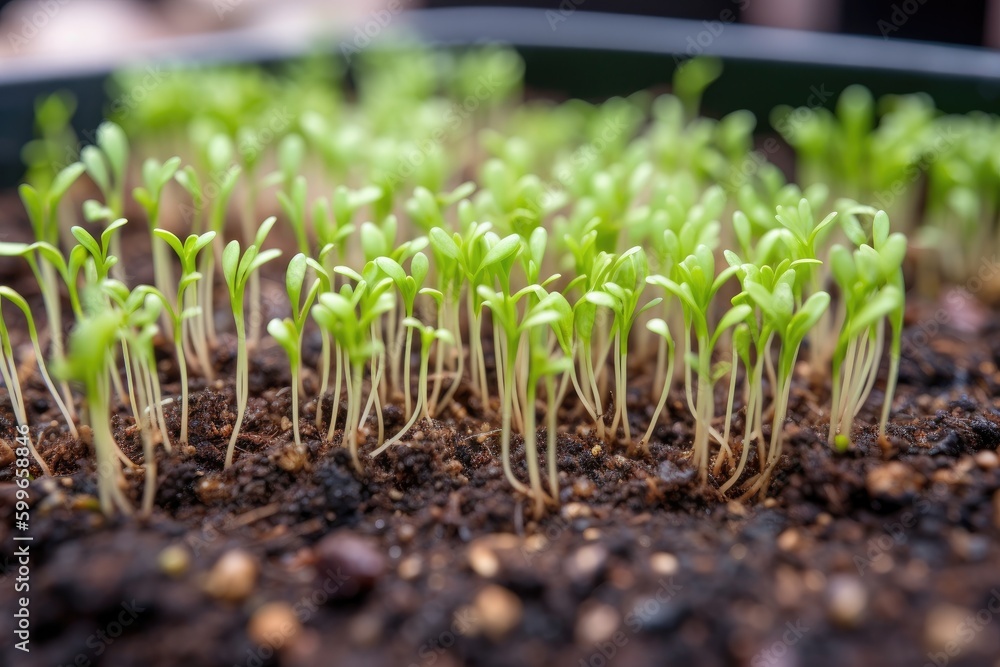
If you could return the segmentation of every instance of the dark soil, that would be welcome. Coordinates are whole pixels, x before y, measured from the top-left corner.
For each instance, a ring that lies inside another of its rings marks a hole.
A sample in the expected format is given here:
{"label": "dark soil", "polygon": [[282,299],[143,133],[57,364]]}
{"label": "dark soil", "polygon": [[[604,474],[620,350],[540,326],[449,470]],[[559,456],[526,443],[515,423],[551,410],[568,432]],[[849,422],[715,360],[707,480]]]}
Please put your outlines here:
{"label": "dark soil", "polygon": [[[624,449],[597,443],[576,413],[564,412],[559,440],[562,507],[536,522],[529,502],[512,492],[502,474],[495,416],[467,394],[434,424],[419,422],[409,442],[366,464],[367,476],[356,476],[346,451],[313,428],[315,401],[306,401],[301,422],[306,456],[292,448],[287,367],[281,351],[266,345],[253,355],[250,409],[239,440],[236,466],[221,468],[234,416],[232,385],[193,382],[191,447],[161,453],[156,508],[151,519],[105,519],[97,510],[93,466],[87,446],[69,438],[56,423],[39,447],[56,477],[32,482],[30,593],[31,631],[30,655],[15,649],[11,631],[0,636],[0,665],[220,666],[239,665],[449,666],[658,667],[665,665],[1000,665],[1000,411],[1000,315],[963,301],[976,317],[940,318],[953,299],[913,305],[890,438],[879,441],[872,426],[882,394],[874,391],[847,455],[826,446],[825,399],[796,386],[784,457],[766,502],[742,503],[719,496],[715,481],[701,488],[688,462],[691,423],[678,395],[657,430],[649,459],[627,458]],[[12,464],[6,459],[0,469],[0,612],[8,628],[16,604]],[[255,566],[227,587],[216,563],[234,549]],[[38,382],[27,383],[34,425],[58,418]],[[142,457],[129,419],[115,419],[116,435],[134,461]],[[639,433],[647,420],[649,396],[635,390],[630,410]],[[14,419],[8,406],[0,408],[0,437],[14,439]],[[231,377],[233,361],[225,340],[219,361],[222,377]],[[403,424],[397,407],[384,410],[388,434]],[[131,497],[138,506],[143,484],[138,473],[131,478]],[[526,479],[520,440],[515,437],[516,471]],[[177,389],[169,361],[162,366],[167,390]],[[921,323],[950,320],[936,332]],[[167,414],[176,435],[176,405]]]}

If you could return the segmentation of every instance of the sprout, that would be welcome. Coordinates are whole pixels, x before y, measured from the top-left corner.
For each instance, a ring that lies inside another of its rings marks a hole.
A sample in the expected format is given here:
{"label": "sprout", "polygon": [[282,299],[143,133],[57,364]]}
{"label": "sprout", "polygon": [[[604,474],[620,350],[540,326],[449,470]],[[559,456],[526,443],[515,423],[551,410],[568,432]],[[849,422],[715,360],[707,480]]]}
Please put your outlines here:
{"label": "sprout", "polygon": [[[415,301],[429,270],[429,263],[426,256],[422,252],[418,252],[411,258],[410,275],[406,275],[405,271],[399,263],[388,257],[378,257],[375,261],[376,266],[393,281],[402,299],[404,319],[400,321],[400,327],[406,326],[405,342],[403,358],[403,377],[402,382],[404,390],[405,406],[405,414],[407,419],[418,409],[412,409],[411,402],[411,387],[410,374],[411,368],[412,334],[414,327],[405,325],[406,319],[413,319]],[[391,372],[390,377],[395,376],[394,384],[398,384],[398,372]],[[397,367],[394,361],[392,369]],[[400,334],[396,333],[395,338]]]}
{"label": "sprout", "polygon": [[[795,362],[803,339],[819,320],[829,306],[830,296],[824,292],[815,292],[801,306],[795,307],[801,300],[796,289],[799,278],[796,273],[804,260],[793,262],[785,259],[777,267],[742,265],[744,293],[733,300],[752,305],[760,314],[760,324],[750,318],[748,326],[740,330],[757,332],[757,338],[765,343],[757,351],[759,360],[762,353],[773,381],[773,412],[771,438],[766,455],[761,460],[762,472],[747,493],[766,490],[770,476],[782,453],[784,425]],[[750,443],[745,439],[740,464],[723,489],[727,489],[742,473]],[[773,367],[771,360],[771,340],[776,337],[780,343],[777,369]],[[745,338],[734,343],[734,352],[747,356]],[[755,373],[753,382],[760,383],[759,373]],[[754,386],[754,393],[759,394],[760,389]],[[748,410],[748,423],[753,418]]]}
{"label": "sprout", "polygon": [[[35,276],[44,302],[49,332],[51,336],[52,355],[57,364],[65,361],[62,316],[56,272],[57,268],[52,263],[53,255],[61,257],[57,249],[59,244],[59,229],[58,210],[63,197],[86,168],[80,163],[73,163],[57,173],[46,191],[40,191],[28,184],[22,184],[19,188],[19,193],[34,232],[36,243],[28,247],[23,254]],[[65,402],[72,412],[73,398],[67,386],[64,382],[61,388]],[[51,253],[44,251],[51,248]],[[20,249],[16,254],[22,254]]]}
{"label": "sprout", "polygon": [[[339,348],[338,353],[344,355],[349,369],[347,388],[348,405],[344,431],[348,446],[357,471],[363,473],[358,450],[358,431],[362,423],[361,411],[363,386],[362,382],[365,363],[382,353],[382,346],[372,336],[373,325],[379,317],[393,309],[396,304],[390,290],[392,280],[384,279],[370,288],[365,279],[359,279],[356,286],[344,285],[339,292],[321,293],[311,312],[317,323],[331,333]],[[370,399],[377,394],[377,381],[373,378]]]}
{"label": "sprout", "polygon": [[237,240],[230,241],[223,254],[222,267],[228,290],[237,333],[237,361],[236,380],[237,420],[230,439],[225,460],[225,467],[229,467],[232,463],[235,446],[245,414],[249,392],[249,376],[246,325],[244,313],[244,303],[247,284],[251,276],[256,274],[261,266],[281,255],[279,250],[260,250],[276,220],[273,216],[264,221],[257,231],[254,243],[241,254],[240,244]]}
{"label": "sprout", "polygon": [[[495,330],[502,333],[501,345],[496,346],[498,357],[498,388],[502,397],[501,410],[501,457],[505,476],[515,489],[535,498],[540,503],[541,486],[536,452],[526,452],[531,490],[513,476],[510,459],[511,422],[514,409],[514,390],[517,379],[515,362],[518,355],[519,344],[522,336],[532,328],[553,323],[562,315],[554,310],[549,310],[547,302],[540,302],[526,312],[522,320],[518,319],[518,302],[527,295],[536,293],[537,286],[529,286],[513,294],[495,291],[484,285],[480,285],[478,290],[484,306],[488,307],[492,314]],[[533,435],[530,442],[525,442],[534,449]],[[530,410],[535,409],[532,403],[525,406]],[[536,384],[541,374],[535,378]]]}
{"label": "sprout", "polygon": [[833,357],[833,388],[829,442],[842,449],[848,446],[852,422],[874,386],[885,341],[885,319],[889,320],[892,331],[890,350],[890,367],[879,429],[880,435],[884,435],[896,384],[901,353],[901,336],[905,304],[903,288],[902,262],[906,252],[906,238],[900,233],[889,234],[889,219],[883,210],[873,215],[873,245],[863,244],[852,253],[842,246],[835,246],[831,252],[832,273],[841,289],[843,324]]}
{"label": "sprout", "polygon": [[[0,370],[17,423],[23,428],[29,427],[27,412],[19,378],[17,365],[11,344],[8,329],[2,311],[3,298],[15,304],[25,315],[29,333],[39,370],[47,386],[65,417],[74,437],[78,437],[75,425],[69,417],[66,407],[60,398],[47,372],[38,339],[37,331],[28,304],[18,293],[6,286],[0,286],[0,352],[3,356],[0,360]],[[44,474],[50,474],[49,468],[32,443],[29,436],[27,444],[31,454],[38,463]]]}
{"label": "sprout", "polygon": [[[145,209],[151,237],[159,226],[159,219],[161,211],[163,189],[174,176],[178,169],[181,161],[179,157],[174,157],[163,163],[151,158],[143,162],[142,173],[144,186],[133,189],[133,197]],[[172,301],[176,298],[169,257],[164,246],[153,242],[152,247],[155,286]]]}
{"label": "sprout", "polygon": [[[320,279],[315,279],[303,299],[303,292],[309,261],[305,254],[300,253],[292,257],[286,271],[286,289],[292,309],[292,317],[283,319],[276,318],[269,322],[267,330],[285,351],[289,359],[291,375],[292,407],[292,419],[295,445],[301,448],[301,441],[299,423],[299,397],[302,369],[302,360],[301,349],[303,333],[310,310],[323,283]],[[316,267],[319,272],[323,269]]]}
{"label": "sprout", "polygon": [[[87,173],[99,188],[104,198],[104,205],[92,200],[85,202],[84,208],[89,220],[103,219],[110,222],[124,217],[125,186],[128,164],[129,147],[127,138],[121,127],[109,121],[104,121],[98,128],[96,134],[96,145],[85,146],[80,153],[81,162],[85,165]],[[121,257],[121,246],[117,237],[113,237],[110,252],[116,256]]]}
{"label": "sprout", "polygon": [[206,142],[205,161],[212,175],[211,182],[205,184],[204,190],[195,170],[189,166],[177,172],[175,178],[189,193],[195,208],[194,223],[197,230],[203,210],[207,207],[208,214],[204,222],[204,229],[216,233],[212,251],[202,254],[198,270],[204,278],[198,283],[199,293],[196,300],[203,305],[202,311],[193,321],[194,334],[193,339],[202,373],[210,380],[215,377],[208,355],[208,348],[217,344],[214,320],[214,286],[216,261],[221,258],[223,246],[222,239],[228,205],[241,172],[239,167],[232,164],[233,148],[231,140],[225,135],[215,134]]}
{"label": "sprout", "polygon": [[663,356],[666,360],[667,366],[666,372],[661,376],[664,378],[659,400],[654,411],[647,430],[639,443],[639,448],[644,455],[649,455],[648,443],[657,424],[659,417],[666,403],[668,397],[673,375],[675,344],[666,322],[658,317],[647,322],[647,328],[652,332],[664,340],[665,352]]}
{"label": "sprout", "polygon": [[371,453],[371,457],[375,457],[400,440],[413,426],[421,414],[428,421],[431,417],[429,407],[427,387],[430,351],[436,341],[438,345],[445,344],[454,344],[454,339],[450,331],[424,325],[417,318],[407,317],[402,322],[410,330],[416,329],[420,334],[421,339],[420,362],[418,381],[418,395],[416,404],[409,420],[396,435],[392,437]]}
{"label": "sprout", "polygon": [[97,463],[98,494],[102,511],[109,515],[117,511],[127,514],[132,514],[132,508],[122,489],[125,482],[119,458],[123,457],[111,431],[111,395],[108,369],[112,361],[112,351],[117,341],[122,323],[120,315],[109,310],[77,323],[70,339],[70,352],[65,362],[57,365],[57,374],[64,378],[81,382],[84,388]]}
{"label": "sprout", "polygon": [[556,293],[542,298],[525,316],[520,327],[528,341],[528,371],[526,380],[524,425],[525,455],[528,467],[531,493],[535,501],[535,516],[540,517],[544,510],[545,494],[542,488],[536,445],[536,428],[535,421],[537,388],[540,381],[544,381],[547,400],[547,463],[552,501],[558,505],[558,477],[556,467],[556,398],[555,377],[571,372],[573,365],[571,357],[564,356],[552,357],[548,330],[556,330],[565,325],[571,316],[568,304],[562,295]]}
{"label": "sprout", "polygon": [[[709,457],[709,434],[718,441],[727,456],[731,456],[729,445],[711,425],[714,414],[714,375],[712,367],[712,355],[720,336],[727,330],[746,318],[750,312],[750,307],[744,304],[734,306],[721,317],[713,330],[708,322],[712,302],[718,290],[736,273],[736,267],[728,267],[716,276],[714,254],[705,246],[700,246],[695,253],[687,258],[675,268],[676,281],[657,274],[646,279],[649,283],[662,287],[680,300],[684,316],[685,391],[688,405],[695,420],[694,462],[698,465],[702,482],[706,482]],[[693,329],[698,346],[697,356],[692,355],[691,334]],[[697,372],[697,397],[693,399],[692,371]]]}
{"label": "sprout", "polygon": [[200,312],[196,290],[188,290],[202,278],[201,274],[196,271],[198,253],[212,242],[216,235],[212,230],[200,236],[192,234],[183,243],[173,234],[167,230],[155,229],[154,235],[169,245],[180,259],[181,269],[181,277],[176,293],[176,300],[170,304],[164,294],[157,292],[153,292],[163,300],[165,310],[172,325],[172,331],[176,357],[179,368],[182,398],[180,444],[185,445],[188,441],[188,375],[184,341],[190,339],[191,333],[187,323]]}
{"label": "sprout", "polygon": [[631,443],[631,434],[626,405],[628,342],[633,324],[642,313],[658,304],[662,299],[656,298],[640,308],[638,303],[646,283],[647,272],[646,257],[641,248],[635,246],[615,260],[608,270],[608,279],[599,291],[588,292],[585,297],[590,303],[609,309],[614,314],[613,327],[616,352],[614,356],[615,382],[615,414],[610,428],[612,435],[616,434],[619,421],[621,421],[626,441]]}

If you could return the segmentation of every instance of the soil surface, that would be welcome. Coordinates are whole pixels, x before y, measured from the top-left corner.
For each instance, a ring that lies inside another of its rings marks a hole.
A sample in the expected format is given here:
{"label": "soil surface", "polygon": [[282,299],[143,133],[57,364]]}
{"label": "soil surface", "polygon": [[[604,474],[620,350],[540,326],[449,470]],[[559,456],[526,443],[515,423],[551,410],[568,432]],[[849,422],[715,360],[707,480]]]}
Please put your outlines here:
{"label": "soil surface", "polygon": [[[560,510],[536,522],[529,502],[513,492],[502,475],[496,415],[463,388],[454,409],[432,423],[420,422],[405,443],[366,463],[367,475],[356,476],[346,450],[316,431],[311,377],[301,421],[305,453],[292,447],[287,363],[280,350],[266,343],[252,355],[251,399],[233,468],[221,470],[234,413],[233,386],[193,379],[189,447],[160,450],[156,507],[152,517],[106,519],[97,511],[94,469],[88,447],[64,434],[57,420],[39,446],[54,475],[33,481],[30,531],[30,654],[18,651],[10,630],[0,635],[0,665],[287,666],[428,667],[432,666],[661,667],[665,665],[1000,665],[1000,315],[957,291],[932,302],[912,298],[899,389],[887,440],[875,435],[880,389],[858,421],[853,450],[839,455],[826,445],[826,400],[801,382],[793,390],[785,454],[766,501],[745,503],[720,496],[716,480],[701,488],[688,461],[692,424],[679,395],[672,396],[646,459],[626,457],[625,449],[598,442],[568,402],[559,420]],[[7,458],[0,470],[0,613],[9,629],[16,602],[13,463]],[[651,408],[647,380],[637,368],[630,403],[634,431],[643,432]],[[34,426],[59,419],[36,377],[25,383]],[[141,462],[140,442],[128,418],[115,417],[114,430],[127,455]],[[234,375],[232,340],[224,337],[217,358],[221,378]],[[176,373],[164,343],[161,370],[166,392],[176,391]],[[0,408],[0,436],[12,441],[16,424],[5,400]],[[389,434],[404,423],[398,407],[384,412]],[[142,494],[141,474],[132,474],[129,493],[137,506]],[[515,470],[526,479],[520,438],[514,438]],[[17,273],[0,272],[0,280],[30,292]],[[175,436],[179,426],[176,405],[166,411]]]}

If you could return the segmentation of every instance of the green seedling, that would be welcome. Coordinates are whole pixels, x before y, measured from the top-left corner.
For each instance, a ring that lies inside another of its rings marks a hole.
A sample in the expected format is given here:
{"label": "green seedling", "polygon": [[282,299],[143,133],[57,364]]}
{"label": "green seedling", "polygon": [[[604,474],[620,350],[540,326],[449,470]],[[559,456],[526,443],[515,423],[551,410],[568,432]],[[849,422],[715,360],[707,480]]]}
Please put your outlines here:
{"label": "green seedling", "polygon": [[232,463],[235,447],[245,415],[249,393],[249,367],[245,310],[245,300],[247,284],[251,276],[256,274],[263,265],[281,255],[278,249],[260,250],[276,220],[273,216],[264,221],[256,232],[254,243],[241,253],[240,243],[235,240],[229,242],[223,254],[222,263],[223,273],[227,285],[237,333],[237,367],[236,380],[237,420],[232,432],[226,454],[225,466],[229,467]]}

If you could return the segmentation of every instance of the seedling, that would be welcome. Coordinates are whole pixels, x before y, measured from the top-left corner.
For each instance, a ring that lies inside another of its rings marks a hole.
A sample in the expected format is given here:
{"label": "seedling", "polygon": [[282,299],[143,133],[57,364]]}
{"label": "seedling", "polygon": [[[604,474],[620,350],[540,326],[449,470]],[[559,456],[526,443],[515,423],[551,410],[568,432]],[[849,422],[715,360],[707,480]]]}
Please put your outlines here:
{"label": "seedling", "polygon": [[[303,294],[310,260],[301,252],[291,259],[286,271],[286,289],[292,309],[292,317],[282,319],[273,319],[268,325],[268,332],[283,348],[289,359],[292,382],[292,417],[294,440],[297,447],[302,447],[299,424],[299,398],[302,370],[302,357],[301,353],[302,337],[310,310],[323,284],[320,279],[314,280],[310,288]],[[321,402],[316,410],[321,413]],[[328,367],[328,351],[325,360]],[[317,266],[317,270],[322,272],[321,268]]]}
{"label": "seedling", "polygon": [[[729,445],[712,427],[714,404],[712,357],[717,342],[724,332],[746,318],[750,312],[750,307],[744,304],[734,306],[723,315],[713,329],[709,321],[712,301],[719,290],[736,272],[736,267],[729,267],[716,274],[714,256],[709,248],[700,245],[696,252],[678,265],[675,272],[677,281],[658,275],[650,276],[647,281],[662,288],[679,299],[684,313],[684,380],[687,403],[696,421],[694,448],[694,463],[698,465],[702,482],[706,482],[709,457],[709,433],[716,438],[727,456],[731,456]],[[692,373],[697,372],[697,397],[693,398]],[[692,328],[698,347],[697,356],[692,355]]]}
{"label": "seedling", "polygon": [[853,421],[874,385],[884,347],[886,318],[891,326],[890,366],[879,432],[884,435],[895,389],[901,352],[901,335],[905,306],[903,288],[902,263],[906,250],[906,238],[900,233],[889,234],[889,218],[883,210],[874,214],[872,227],[873,245],[863,244],[852,253],[843,246],[835,246],[830,254],[833,274],[842,292],[843,325],[833,357],[833,390],[829,442],[843,448],[849,441],[837,440],[837,433],[848,439]]}
{"label": "seedling", "polygon": [[[359,455],[358,431],[362,423],[361,412],[363,387],[362,383],[365,364],[382,353],[382,346],[372,336],[372,324],[382,315],[390,311],[395,305],[392,293],[388,291],[392,282],[387,278],[370,288],[365,279],[360,279],[355,286],[344,285],[339,292],[330,292],[319,295],[318,302],[311,311],[316,322],[331,333],[345,358],[349,369],[347,388],[348,405],[344,431],[348,446],[357,471],[363,473]],[[371,395],[377,394],[377,382],[373,381]]]}
{"label": "seedling", "polygon": [[408,421],[396,435],[384,442],[382,446],[373,451],[370,456],[375,457],[400,440],[413,426],[421,415],[428,421],[431,417],[428,398],[428,380],[429,360],[432,347],[436,342],[439,348],[444,344],[454,344],[454,339],[450,331],[423,325],[421,321],[413,317],[406,317],[402,323],[410,330],[416,329],[419,333],[421,345],[420,356],[420,364],[418,378],[418,395],[416,404]]}
{"label": "seedling", "polygon": [[70,350],[66,362],[56,365],[56,372],[61,377],[83,383],[97,465],[98,495],[102,511],[109,515],[119,511],[125,514],[132,514],[132,507],[122,490],[125,481],[119,457],[123,457],[111,431],[111,388],[108,371],[122,322],[120,316],[109,310],[79,322],[70,337]]}
{"label": "seedling", "polygon": [[273,216],[266,219],[257,230],[254,243],[241,253],[240,241],[230,241],[223,254],[222,267],[230,298],[237,334],[237,362],[236,383],[237,417],[227,450],[225,467],[229,467],[232,463],[235,447],[246,411],[249,393],[249,367],[247,345],[246,320],[244,314],[244,304],[247,284],[251,276],[257,273],[264,264],[280,256],[281,252],[276,249],[260,250],[276,220]]}
{"label": "seedling", "polygon": [[181,277],[176,293],[176,300],[172,303],[167,302],[165,294],[159,293],[164,302],[165,310],[171,323],[175,354],[179,367],[182,399],[180,443],[184,446],[188,441],[188,415],[189,411],[188,370],[185,351],[185,341],[190,340],[191,334],[188,322],[200,313],[196,290],[188,291],[203,277],[196,270],[198,253],[212,242],[216,235],[212,230],[200,236],[192,234],[183,243],[171,232],[161,229],[155,229],[153,234],[172,248],[180,260],[181,268]]}
{"label": "seedling", "polygon": [[[143,186],[133,189],[133,197],[145,210],[151,238],[158,227],[162,204],[163,189],[174,176],[182,162],[178,156],[161,163],[152,158],[145,161],[142,168]],[[152,249],[155,285],[169,300],[174,301],[176,296],[170,261],[165,246],[152,242]]]}

